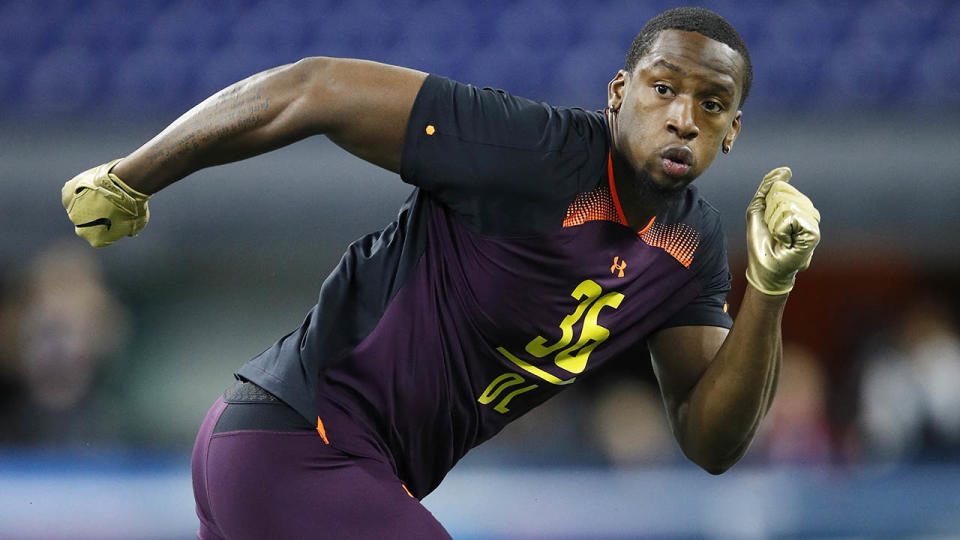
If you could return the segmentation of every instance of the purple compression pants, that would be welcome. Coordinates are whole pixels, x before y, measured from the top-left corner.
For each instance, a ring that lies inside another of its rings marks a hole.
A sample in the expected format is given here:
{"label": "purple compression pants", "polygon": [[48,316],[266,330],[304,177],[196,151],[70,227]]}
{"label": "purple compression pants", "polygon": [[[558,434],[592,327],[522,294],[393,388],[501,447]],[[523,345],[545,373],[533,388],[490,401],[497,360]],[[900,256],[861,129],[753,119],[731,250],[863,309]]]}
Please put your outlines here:
{"label": "purple compression pants", "polygon": [[[315,429],[280,430],[262,429],[243,429],[243,421],[237,422],[235,413],[228,432],[216,427],[226,408],[245,407],[249,404],[227,404],[221,395],[209,410],[200,428],[192,456],[193,488],[200,525],[199,539],[358,539],[450,539],[449,535],[427,509],[408,493],[387,462],[345,454],[327,444]],[[290,413],[287,405],[253,405],[259,407],[281,407]]]}

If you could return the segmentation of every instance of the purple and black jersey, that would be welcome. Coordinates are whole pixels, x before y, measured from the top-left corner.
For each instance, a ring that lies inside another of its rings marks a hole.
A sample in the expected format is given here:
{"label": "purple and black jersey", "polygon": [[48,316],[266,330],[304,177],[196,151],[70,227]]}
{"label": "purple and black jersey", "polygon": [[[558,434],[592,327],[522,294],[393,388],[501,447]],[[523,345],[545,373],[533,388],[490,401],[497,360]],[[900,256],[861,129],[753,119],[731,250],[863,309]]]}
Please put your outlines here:
{"label": "purple and black jersey", "polygon": [[719,215],[693,188],[638,234],[625,225],[610,172],[608,124],[602,113],[555,107],[429,75],[419,93],[408,124],[402,160],[401,178],[417,187],[390,225],[353,243],[321,289],[319,301],[299,328],[242,367],[237,375],[263,387],[312,421],[321,419],[331,446],[355,455],[389,459],[414,496],[427,495],[467,451],[499,432],[504,426],[610,360],[645,361],[645,338],[660,328],[685,325],[732,326],[725,304],[730,281]]}

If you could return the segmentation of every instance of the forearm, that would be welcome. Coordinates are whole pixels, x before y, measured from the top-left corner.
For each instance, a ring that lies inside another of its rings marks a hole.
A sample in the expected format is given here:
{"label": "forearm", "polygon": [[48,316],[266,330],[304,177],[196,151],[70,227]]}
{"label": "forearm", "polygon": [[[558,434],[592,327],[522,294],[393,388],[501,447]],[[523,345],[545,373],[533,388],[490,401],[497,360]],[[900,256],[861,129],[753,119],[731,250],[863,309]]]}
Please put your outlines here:
{"label": "forearm", "polygon": [[406,130],[414,103],[427,74],[419,71],[362,60],[312,57],[254,75],[227,88],[194,107],[155,137],[128,156],[87,170],[65,183],[61,190],[61,200],[78,234],[96,247],[107,246],[121,238],[138,234],[149,221],[148,196],[201,168],[240,160],[275,149],[314,134],[325,134],[335,143],[361,158],[392,171],[399,172]]}
{"label": "forearm", "polygon": [[680,415],[680,443],[688,457],[712,473],[724,472],[744,454],[762,419],[771,405],[778,378],[782,354],[781,319],[788,295],[773,296],[764,294],[748,285],[738,315],[730,332],[707,369],[681,406]]}
{"label": "forearm", "polygon": [[310,116],[299,111],[310,92],[309,66],[302,62],[279,67],[251,76],[213,95],[184,114],[159,134],[117,164],[113,172],[134,189],[151,194],[199,169],[250,157],[285,145],[310,135],[317,131]]}

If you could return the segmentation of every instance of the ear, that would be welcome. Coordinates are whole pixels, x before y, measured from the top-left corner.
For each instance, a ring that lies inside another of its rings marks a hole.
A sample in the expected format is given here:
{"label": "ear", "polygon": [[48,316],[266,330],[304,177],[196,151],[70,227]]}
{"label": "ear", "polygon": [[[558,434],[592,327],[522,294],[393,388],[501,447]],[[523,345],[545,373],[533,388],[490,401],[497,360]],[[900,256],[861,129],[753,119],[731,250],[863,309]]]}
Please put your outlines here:
{"label": "ear", "polygon": [[732,147],[739,134],[741,127],[742,111],[738,110],[727,133],[724,137],[722,144],[725,151],[724,153],[728,153]]}
{"label": "ear", "polygon": [[627,72],[623,70],[619,70],[617,74],[608,84],[608,106],[611,111],[617,111],[621,106],[626,83]]}

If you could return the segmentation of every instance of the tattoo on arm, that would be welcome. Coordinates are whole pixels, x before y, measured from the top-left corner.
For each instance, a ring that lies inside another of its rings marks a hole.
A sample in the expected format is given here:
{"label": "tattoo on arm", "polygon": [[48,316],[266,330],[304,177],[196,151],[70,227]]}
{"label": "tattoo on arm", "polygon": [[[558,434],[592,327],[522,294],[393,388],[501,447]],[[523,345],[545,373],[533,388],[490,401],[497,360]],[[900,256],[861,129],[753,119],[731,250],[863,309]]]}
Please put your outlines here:
{"label": "tattoo on arm", "polygon": [[266,112],[270,106],[270,99],[262,95],[260,91],[244,92],[250,88],[242,83],[226,89],[210,98],[209,103],[201,105],[193,116],[185,121],[171,136],[171,140],[160,139],[157,146],[149,154],[150,160],[155,163],[167,163],[190,154],[196,154],[205,149],[223,142],[233,135],[253,129],[265,123],[269,117]]}

